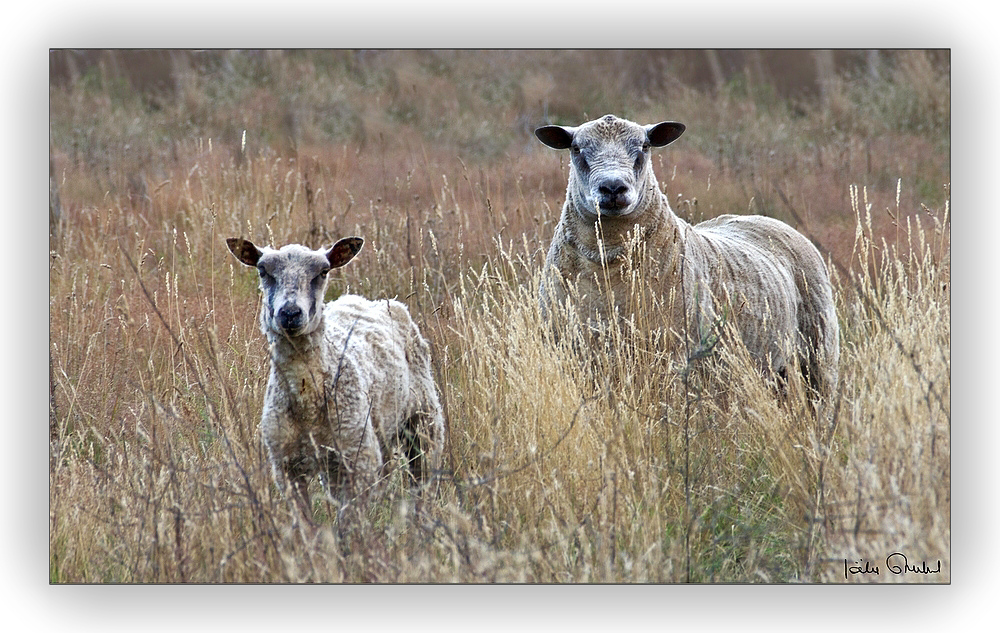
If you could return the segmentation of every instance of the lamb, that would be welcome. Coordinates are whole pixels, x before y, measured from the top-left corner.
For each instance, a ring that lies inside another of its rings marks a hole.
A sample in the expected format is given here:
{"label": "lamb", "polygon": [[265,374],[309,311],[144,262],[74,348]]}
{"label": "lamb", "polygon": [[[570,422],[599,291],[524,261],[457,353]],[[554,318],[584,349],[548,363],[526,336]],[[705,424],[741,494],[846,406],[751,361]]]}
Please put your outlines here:
{"label": "lamb", "polygon": [[[566,303],[568,281],[577,284],[579,311],[590,323],[629,318],[625,274],[609,274],[633,259],[626,255],[631,240],[640,241],[646,255],[640,262],[662,296],[677,296],[665,317],[669,327],[692,343],[723,320],[733,323],[751,355],[765,372],[774,371],[783,381],[794,362],[819,396],[830,396],[838,381],[839,331],[829,274],[820,253],[808,239],[785,223],[763,216],[723,215],[693,226],[674,215],[650,165],[650,147],[665,147],[683,134],[685,125],[670,121],[645,126],[610,115],[575,127],[548,125],[535,130],[536,137],[549,148],[571,150],[571,164],[565,202],[547,255],[539,300],[542,314],[549,318],[554,307]],[[613,293],[614,303],[609,303],[607,292]]]}
{"label": "lamb", "polygon": [[387,465],[388,458],[398,449],[409,461],[414,480],[426,480],[440,466],[444,435],[443,416],[431,370],[429,347],[404,305],[394,300],[371,301],[349,294],[323,305],[329,270],[346,265],[363,247],[362,237],[347,237],[325,250],[312,250],[296,243],[278,249],[259,248],[247,239],[229,238],[226,245],[239,261],[258,270],[262,295],[260,326],[269,344],[271,361],[260,427],[277,488],[287,495],[289,486],[306,519],[311,517],[306,492],[309,477],[318,474],[325,489],[359,493],[372,488]]}

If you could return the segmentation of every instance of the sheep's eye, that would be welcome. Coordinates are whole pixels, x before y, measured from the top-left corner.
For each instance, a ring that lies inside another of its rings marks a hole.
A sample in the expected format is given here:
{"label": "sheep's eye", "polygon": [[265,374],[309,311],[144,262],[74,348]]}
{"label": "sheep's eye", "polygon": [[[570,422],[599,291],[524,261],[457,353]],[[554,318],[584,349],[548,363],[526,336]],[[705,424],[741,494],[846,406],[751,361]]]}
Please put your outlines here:
{"label": "sheep's eye", "polygon": [[320,272],[314,278],[314,283],[321,283],[326,277],[330,270],[331,269],[327,267],[320,270]]}
{"label": "sheep's eye", "polygon": [[648,152],[650,149],[650,144],[648,141],[643,143],[642,148],[642,152]]}
{"label": "sheep's eye", "polygon": [[263,265],[258,265],[257,268],[259,274],[262,280],[263,279],[267,279],[269,276],[266,270]]}

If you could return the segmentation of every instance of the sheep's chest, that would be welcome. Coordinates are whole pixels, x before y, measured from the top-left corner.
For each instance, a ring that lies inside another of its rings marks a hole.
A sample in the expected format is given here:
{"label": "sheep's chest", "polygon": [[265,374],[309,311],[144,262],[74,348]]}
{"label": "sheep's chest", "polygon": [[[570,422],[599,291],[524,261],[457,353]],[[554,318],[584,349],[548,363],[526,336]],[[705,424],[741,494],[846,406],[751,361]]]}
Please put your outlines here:
{"label": "sheep's chest", "polygon": [[277,453],[287,455],[311,435],[322,434],[325,428],[329,404],[324,391],[325,377],[321,369],[296,364],[280,370],[272,368],[265,398],[267,404],[261,422],[262,436],[269,448]]}

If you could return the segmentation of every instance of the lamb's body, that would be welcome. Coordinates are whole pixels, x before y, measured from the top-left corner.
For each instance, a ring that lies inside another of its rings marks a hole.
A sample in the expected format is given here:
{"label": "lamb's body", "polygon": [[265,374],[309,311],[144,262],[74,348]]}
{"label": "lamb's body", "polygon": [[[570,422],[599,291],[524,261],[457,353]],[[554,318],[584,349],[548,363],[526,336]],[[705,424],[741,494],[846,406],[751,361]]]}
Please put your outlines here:
{"label": "lamb's body", "polygon": [[750,354],[762,365],[783,376],[796,357],[813,386],[825,396],[836,386],[839,351],[839,332],[827,268],[816,248],[801,234],[778,220],[761,216],[724,215],[693,226],[674,215],[645,157],[650,145],[663,146],[677,138],[684,129],[680,124],[666,123],[645,127],[609,116],[576,128],[545,127],[536,132],[543,142],[558,149],[575,147],[565,205],[546,260],[546,274],[539,299],[544,313],[565,300],[565,280],[576,284],[582,316],[600,322],[609,319],[608,291],[614,293],[614,309],[620,318],[629,317],[627,275],[618,274],[630,234],[639,231],[645,257],[637,263],[662,297],[674,295],[671,314],[665,315],[668,325],[695,344],[723,316],[735,325]]}
{"label": "lamb's body", "polygon": [[374,483],[392,453],[397,450],[409,459],[417,480],[439,467],[444,433],[443,417],[431,371],[429,347],[403,304],[393,300],[372,301],[349,294],[323,305],[326,280],[323,268],[344,264],[361,248],[358,242],[353,252],[337,261],[332,248],[328,259],[322,252],[295,245],[260,251],[244,240],[229,246],[242,262],[261,268],[264,300],[260,324],[270,346],[271,366],[261,421],[261,431],[278,487],[283,490],[291,483],[301,498],[308,477],[316,474],[329,479],[332,489],[348,483],[356,493]]}
{"label": "lamb's body", "polygon": [[294,479],[329,471],[332,485],[350,475],[364,484],[371,484],[393,449],[407,450],[402,441],[423,431],[430,449],[428,456],[433,464],[440,458],[443,423],[431,373],[429,347],[411,319],[405,306],[394,300],[370,301],[359,296],[345,295],[324,306],[324,327],[305,337],[290,340],[269,334],[272,362],[260,428],[280,487],[285,474]]}

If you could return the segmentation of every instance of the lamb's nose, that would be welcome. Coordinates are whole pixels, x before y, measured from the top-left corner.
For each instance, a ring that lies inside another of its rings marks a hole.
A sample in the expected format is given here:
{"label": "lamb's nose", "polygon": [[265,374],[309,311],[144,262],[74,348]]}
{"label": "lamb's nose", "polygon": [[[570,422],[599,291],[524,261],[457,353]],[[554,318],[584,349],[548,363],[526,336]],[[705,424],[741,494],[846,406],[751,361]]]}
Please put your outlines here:
{"label": "lamb's nose", "polygon": [[301,327],[302,315],[302,310],[295,304],[291,303],[287,303],[280,308],[277,315],[279,324],[283,329],[295,329]]}

